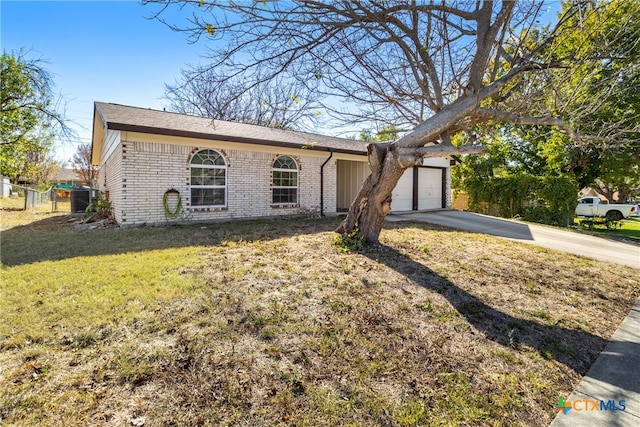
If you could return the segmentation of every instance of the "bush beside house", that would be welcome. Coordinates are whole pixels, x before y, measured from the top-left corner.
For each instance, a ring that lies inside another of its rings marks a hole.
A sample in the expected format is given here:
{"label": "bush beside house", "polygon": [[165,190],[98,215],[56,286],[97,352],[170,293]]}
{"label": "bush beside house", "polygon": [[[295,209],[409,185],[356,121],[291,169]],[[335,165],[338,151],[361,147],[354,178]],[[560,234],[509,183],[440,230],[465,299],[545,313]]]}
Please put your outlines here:
{"label": "bush beside house", "polygon": [[[529,221],[562,226],[566,226],[572,223],[578,190],[578,183],[571,178],[562,176],[536,176],[524,174],[499,177],[468,179],[464,181],[462,189],[468,198],[468,209],[472,211],[509,218],[520,217]],[[462,198],[455,206],[461,207],[465,204]]]}

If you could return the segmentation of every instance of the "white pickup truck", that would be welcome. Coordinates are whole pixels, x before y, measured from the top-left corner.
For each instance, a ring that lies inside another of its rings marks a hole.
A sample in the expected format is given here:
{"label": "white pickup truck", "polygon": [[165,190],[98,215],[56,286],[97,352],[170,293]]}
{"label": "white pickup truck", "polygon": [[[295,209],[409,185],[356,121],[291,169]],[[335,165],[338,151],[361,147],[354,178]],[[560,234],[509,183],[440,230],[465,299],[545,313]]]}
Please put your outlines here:
{"label": "white pickup truck", "polygon": [[575,209],[575,215],[579,217],[602,217],[608,220],[617,221],[637,214],[638,205],[630,204],[613,204],[603,203],[599,197],[583,197],[578,200],[578,203]]}

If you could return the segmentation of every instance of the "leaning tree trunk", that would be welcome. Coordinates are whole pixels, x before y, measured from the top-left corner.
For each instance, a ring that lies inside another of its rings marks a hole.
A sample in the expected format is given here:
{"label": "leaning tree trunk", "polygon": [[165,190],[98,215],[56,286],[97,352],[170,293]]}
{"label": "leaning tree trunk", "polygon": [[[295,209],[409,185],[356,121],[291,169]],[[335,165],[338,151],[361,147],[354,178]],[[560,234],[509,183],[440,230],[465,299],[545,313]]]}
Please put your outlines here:
{"label": "leaning tree trunk", "polygon": [[358,195],[352,204],[346,217],[336,230],[345,238],[355,231],[364,238],[367,244],[378,244],[380,233],[384,224],[384,219],[391,209],[392,192],[405,169],[411,165],[401,165],[394,144],[368,144],[368,157],[371,173],[365,181]]}
{"label": "leaning tree trunk", "polygon": [[[437,157],[458,154],[467,154],[483,152],[482,145],[474,145],[472,140],[460,146],[452,146],[449,135],[451,130],[462,131],[466,126],[458,126],[458,121],[476,112],[482,100],[494,95],[503,84],[509,81],[512,76],[506,75],[499,84],[495,83],[469,95],[460,98],[442,109],[416,127],[413,131],[392,143],[368,144],[368,159],[371,172],[349,210],[347,216],[336,230],[345,238],[356,230],[365,239],[367,244],[377,244],[386,214],[391,210],[391,194],[404,170],[420,163],[424,157]],[[426,147],[430,143],[434,143],[440,139],[444,142]]]}

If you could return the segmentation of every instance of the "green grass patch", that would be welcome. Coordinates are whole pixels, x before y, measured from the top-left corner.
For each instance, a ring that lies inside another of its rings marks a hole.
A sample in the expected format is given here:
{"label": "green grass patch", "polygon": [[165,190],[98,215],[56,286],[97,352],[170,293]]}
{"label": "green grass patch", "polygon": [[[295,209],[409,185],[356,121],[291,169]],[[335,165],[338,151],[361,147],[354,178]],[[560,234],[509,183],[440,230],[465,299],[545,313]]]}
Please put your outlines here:
{"label": "green grass patch", "polygon": [[594,223],[592,227],[582,226],[585,224],[585,220],[580,219],[576,219],[576,223],[581,231],[600,236],[605,237],[630,240],[635,242],[640,243],[640,217],[632,217],[616,222],[615,227],[608,227],[603,223]]}

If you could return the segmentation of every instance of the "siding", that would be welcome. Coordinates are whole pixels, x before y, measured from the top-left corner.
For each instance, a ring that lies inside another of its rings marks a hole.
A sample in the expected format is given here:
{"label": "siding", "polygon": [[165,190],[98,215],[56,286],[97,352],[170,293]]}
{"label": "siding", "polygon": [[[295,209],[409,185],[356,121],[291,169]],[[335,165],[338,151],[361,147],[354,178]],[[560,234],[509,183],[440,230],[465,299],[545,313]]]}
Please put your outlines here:
{"label": "siding", "polygon": [[355,161],[337,160],[337,210],[348,210],[351,204],[359,192],[364,181],[370,173],[369,167],[367,161]]}
{"label": "siding", "polygon": [[105,160],[109,158],[116,149],[119,148],[121,133],[120,135],[120,131],[108,130],[105,134],[102,155],[104,157],[100,160],[102,165],[105,161]]}
{"label": "siding", "polygon": [[122,169],[122,147],[119,145],[112,150],[110,155],[102,163],[98,172],[98,188],[104,192],[108,192],[108,199],[111,203],[115,219],[118,223],[122,223],[124,216],[124,195],[123,191],[125,183],[123,182]]}

